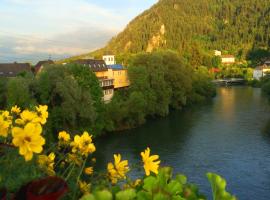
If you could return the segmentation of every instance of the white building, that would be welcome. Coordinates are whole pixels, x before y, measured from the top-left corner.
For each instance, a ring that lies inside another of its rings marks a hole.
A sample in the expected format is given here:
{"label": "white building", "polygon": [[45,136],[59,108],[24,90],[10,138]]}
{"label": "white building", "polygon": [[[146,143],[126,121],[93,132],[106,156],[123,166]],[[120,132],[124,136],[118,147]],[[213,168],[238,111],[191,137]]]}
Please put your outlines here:
{"label": "white building", "polygon": [[214,50],[214,55],[217,56],[221,56],[222,54],[222,52],[218,50]]}
{"label": "white building", "polygon": [[222,55],[221,58],[222,64],[234,64],[235,62],[235,57],[232,55]]}
{"label": "white building", "polygon": [[110,102],[113,97],[114,93],[114,80],[109,78],[99,78],[100,82],[100,86],[102,87],[103,91],[103,101],[106,103]]}
{"label": "white building", "polygon": [[259,80],[263,77],[270,73],[270,61],[265,61],[265,63],[261,66],[256,67],[253,72],[253,78],[257,80]]}
{"label": "white building", "polygon": [[104,62],[105,60],[106,65],[115,65],[116,64],[115,57],[114,55],[104,55],[103,58]]}

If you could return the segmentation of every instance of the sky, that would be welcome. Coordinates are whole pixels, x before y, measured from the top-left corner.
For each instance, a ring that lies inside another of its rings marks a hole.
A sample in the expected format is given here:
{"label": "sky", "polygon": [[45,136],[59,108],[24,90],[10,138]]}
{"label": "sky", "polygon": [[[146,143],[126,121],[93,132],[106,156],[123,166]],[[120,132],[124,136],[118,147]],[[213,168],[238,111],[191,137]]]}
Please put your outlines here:
{"label": "sky", "polygon": [[156,3],[159,0],[66,0],[0,0],[0,62],[30,62],[34,63],[39,60],[50,59],[59,59],[90,52],[96,49],[103,47],[111,38],[124,29],[127,24],[136,16]]}

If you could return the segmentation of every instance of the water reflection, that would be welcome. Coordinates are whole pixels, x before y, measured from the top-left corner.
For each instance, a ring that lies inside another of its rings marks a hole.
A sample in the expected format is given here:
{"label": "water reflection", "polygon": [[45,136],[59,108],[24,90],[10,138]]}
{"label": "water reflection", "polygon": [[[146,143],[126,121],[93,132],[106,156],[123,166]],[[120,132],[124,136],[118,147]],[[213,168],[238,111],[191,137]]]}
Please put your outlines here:
{"label": "water reflection", "polygon": [[[191,181],[199,184],[204,192],[209,194],[210,188],[205,177],[205,173],[209,171],[220,173],[226,178],[229,184],[229,189],[241,199],[245,199],[268,200],[270,195],[270,130],[270,111],[268,101],[261,94],[260,89],[255,89],[247,87],[233,87],[231,88],[219,88],[217,96],[211,104],[198,107],[182,112],[174,112],[167,118],[154,120],[139,128],[121,133],[117,135],[112,135],[101,138],[97,141],[97,158],[100,162],[98,164],[98,168],[105,169],[107,162],[112,159],[112,153],[120,153],[132,163],[140,162],[140,152],[149,145],[154,152],[159,154],[163,162],[174,167],[175,171],[187,174]],[[131,176],[138,176],[140,172],[134,172]]]}

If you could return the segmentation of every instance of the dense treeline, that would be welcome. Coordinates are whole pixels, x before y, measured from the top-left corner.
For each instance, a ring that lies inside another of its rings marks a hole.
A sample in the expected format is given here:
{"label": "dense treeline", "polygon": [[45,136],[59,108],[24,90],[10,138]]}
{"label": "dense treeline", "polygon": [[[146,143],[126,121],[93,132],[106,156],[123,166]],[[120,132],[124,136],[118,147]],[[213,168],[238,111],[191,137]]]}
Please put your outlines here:
{"label": "dense treeline", "polygon": [[224,54],[228,53],[236,55],[239,60],[248,59],[258,62],[263,58],[269,56],[270,34],[270,12],[269,10],[270,0],[190,0],[186,1],[182,0],[160,0],[157,4],[137,17],[128,24],[125,30],[112,39],[107,46],[92,55],[100,56],[107,51],[111,51],[117,54],[125,52],[128,53],[148,52],[157,49],[175,49],[187,58],[192,58],[192,65],[202,65],[212,53],[214,49],[222,50]]}
{"label": "dense treeline", "polygon": [[120,91],[116,93],[111,103],[106,106],[106,114],[114,117],[109,117],[107,123],[111,125],[111,130],[120,128],[134,127],[145,122],[147,117],[165,116],[169,114],[169,108],[178,109],[190,104],[196,103],[212,97],[215,93],[215,89],[210,80],[210,77],[208,71],[205,67],[192,68],[181,59],[176,53],[169,51],[150,53],[141,53],[131,58],[130,65],[128,69],[131,85],[128,91]]}
{"label": "dense treeline", "polygon": [[[2,80],[0,82],[1,99],[0,103],[1,109],[8,108],[14,105],[18,105],[22,108],[28,108],[39,104],[44,105],[48,105],[50,115],[46,128],[48,133],[57,133],[58,131],[67,130],[73,133],[77,131],[87,130],[97,135],[103,132],[123,129],[135,127],[145,122],[147,117],[165,116],[169,114],[170,108],[177,109],[181,108],[186,105],[196,103],[212,97],[215,93],[215,89],[211,83],[208,71],[203,67],[192,68],[176,53],[169,51],[148,54],[144,53],[136,55],[130,58],[130,64],[128,70],[131,83],[130,88],[117,91],[109,104],[103,104],[102,99],[103,93],[95,74],[86,67],[74,64],[46,66],[37,76],[27,74],[14,78]],[[47,134],[47,137],[54,137],[53,134]]]}

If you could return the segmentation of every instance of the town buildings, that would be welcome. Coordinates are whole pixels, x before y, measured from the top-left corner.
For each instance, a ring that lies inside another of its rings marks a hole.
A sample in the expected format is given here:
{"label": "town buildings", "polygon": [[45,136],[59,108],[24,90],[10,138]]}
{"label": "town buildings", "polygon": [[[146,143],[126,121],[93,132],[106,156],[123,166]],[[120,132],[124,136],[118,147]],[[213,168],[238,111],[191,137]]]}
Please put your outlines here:
{"label": "town buildings", "polygon": [[114,55],[105,55],[104,57],[103,55],[103,60],[85,59],[80,59],[73,62],[87,67],[95,73],[100,82],[100,86],[102,87],[103,91],[103,98],[104,102],[109,102],[112,98],[114,94],[114,91],[128,87],[130,84],[128,77],[128,74],[127,69],[125,69],[122,65],[116,64]]}
{"label": "town buildings", "polygon": [[222,55],[222,52],[218,50],[214,50],[214,55],[217,56],[221,57],[221,63],[225,65],[230,65],[235,63],[235,57],[232,55]]}
{"label": "town buildings", "polygon": [[31,65],[28,63],[19,63],[15,62],[13,63],[0,63],[0,77],[15,77],[21,73],[26,72],[32,72],[31,69]]}
{"label": "town buildings", "polygon": [[269,74],[270,74],[270,60],[266,60],[268,61],[265,61],[263,65],[256,67],[253,72],[253,78],[257,80],[259,80],[263,77]]}

